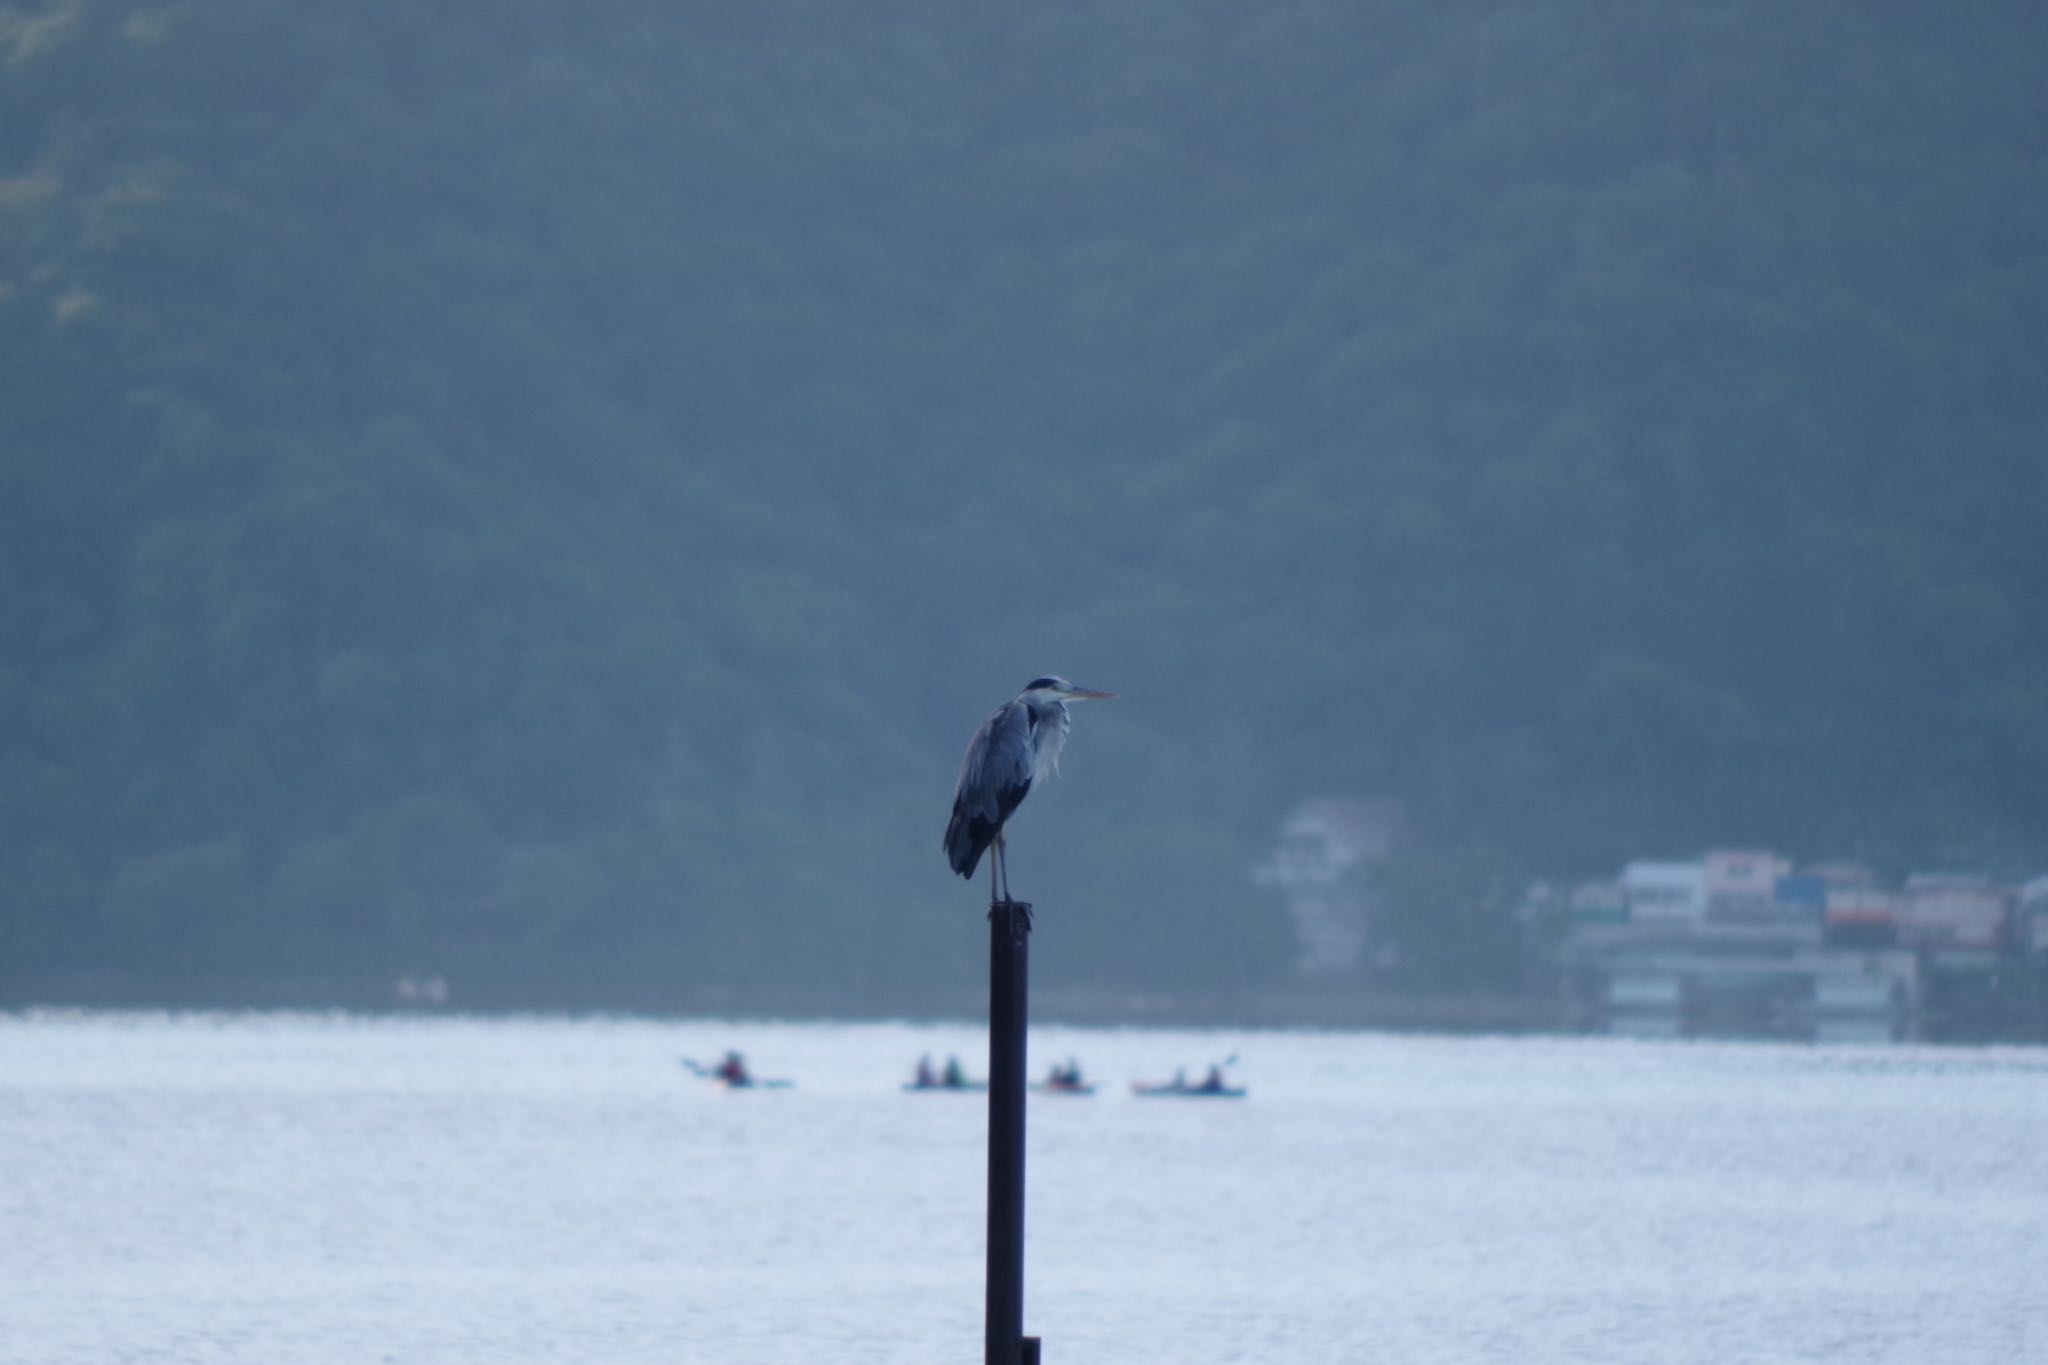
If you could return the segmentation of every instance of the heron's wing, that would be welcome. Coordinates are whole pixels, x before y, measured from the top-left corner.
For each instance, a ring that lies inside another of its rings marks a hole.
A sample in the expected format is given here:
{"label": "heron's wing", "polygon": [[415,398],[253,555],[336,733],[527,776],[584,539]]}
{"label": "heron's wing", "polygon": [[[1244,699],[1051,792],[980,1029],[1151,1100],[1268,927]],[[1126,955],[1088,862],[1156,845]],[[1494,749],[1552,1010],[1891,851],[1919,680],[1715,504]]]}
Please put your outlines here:
{"label": "heron's wing", "polygon": [[955,799],[955,811],[999,823],[1008,818],[1030,787],[1035,756],[1029,709],[1014,701],[997,709],[974,738],[964,758]]}

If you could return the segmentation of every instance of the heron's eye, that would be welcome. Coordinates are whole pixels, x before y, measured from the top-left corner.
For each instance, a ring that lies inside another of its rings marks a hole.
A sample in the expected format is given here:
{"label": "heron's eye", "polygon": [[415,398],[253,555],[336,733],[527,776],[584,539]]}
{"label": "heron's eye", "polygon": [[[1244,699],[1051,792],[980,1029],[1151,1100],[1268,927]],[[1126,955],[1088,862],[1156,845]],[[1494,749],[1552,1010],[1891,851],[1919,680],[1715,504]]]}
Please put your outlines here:
{"label": "heron's eye", "polygon": [[1028,683],[1025,690],[1056,689],[1064,686],[1062,680],[1056,677],[1044,676],[1035,679]]}

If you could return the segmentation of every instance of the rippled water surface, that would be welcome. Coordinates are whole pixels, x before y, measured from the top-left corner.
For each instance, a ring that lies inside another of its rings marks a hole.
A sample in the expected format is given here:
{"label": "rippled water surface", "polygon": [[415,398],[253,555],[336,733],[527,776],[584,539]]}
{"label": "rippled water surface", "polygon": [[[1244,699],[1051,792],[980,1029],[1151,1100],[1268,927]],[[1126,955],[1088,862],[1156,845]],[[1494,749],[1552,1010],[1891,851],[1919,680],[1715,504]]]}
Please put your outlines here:
{"label": "rippled water surface", "polygon": [[[0,1016],[0,1359],[9,1365],[470,1363],[957,1362],[980,1360],[985,1112],[980,1097],[901,1092],[917,1055],[957,1052],[978,1072],[985,1043],[975,1027],[614,1020],[50,1014]],[[2048,1053],[1305,1033],[1047,1029],[1033,1036],[1033,1071],[1072,1054],[1104,1085],[1096,1097],[1032,1099],[1026,1326],[1060,1362],[1905,1362],[2048,1361]],[[1125,1086],[1235,1052],[1244,1101],[1137,1100]],[[729,1047],[793,1089],[726,1093],[678,1065]]]}

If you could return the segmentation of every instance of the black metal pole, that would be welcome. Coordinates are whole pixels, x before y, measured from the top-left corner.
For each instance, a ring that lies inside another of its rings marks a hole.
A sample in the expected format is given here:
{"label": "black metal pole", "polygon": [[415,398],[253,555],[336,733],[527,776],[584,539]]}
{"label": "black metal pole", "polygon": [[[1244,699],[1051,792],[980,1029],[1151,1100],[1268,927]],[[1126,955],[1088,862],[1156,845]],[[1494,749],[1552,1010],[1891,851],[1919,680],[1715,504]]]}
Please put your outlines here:
{"label": "black metal pole", "polygon": [[1026,1351],[1023,1333],[1025,1120],[1030,904],[1003,899],[990,903],[991,930],[988,1191],[986,1321],[985,1365],[1020,1365]]}

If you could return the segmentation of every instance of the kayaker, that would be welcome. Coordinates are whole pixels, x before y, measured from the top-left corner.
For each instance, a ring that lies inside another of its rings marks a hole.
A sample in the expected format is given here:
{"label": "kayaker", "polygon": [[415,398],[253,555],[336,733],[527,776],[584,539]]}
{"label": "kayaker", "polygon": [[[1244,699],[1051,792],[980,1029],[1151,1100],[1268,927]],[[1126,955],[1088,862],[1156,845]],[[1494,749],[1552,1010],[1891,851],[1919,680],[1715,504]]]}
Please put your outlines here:
{"label": "kayaker", "polygon": [[725,1057],[713,1074],[730,1086],[749,1086],[752,1082],[746,1067],[742,1055],[735,1050],[729,1050]]}
{"label": "kayaker", "polygon": [[921,1056],[917,1065],[915,1079],[915,1085],[919,1088],[930,1088],[935,1084],[933,1068],[928,1053]]}
{"label": "kayaker", "polygon": [[957,1055],[949,1055],[943,1074],[943,1084],[950,1088],[963,1088],[966,1083],[963,1069]]}

